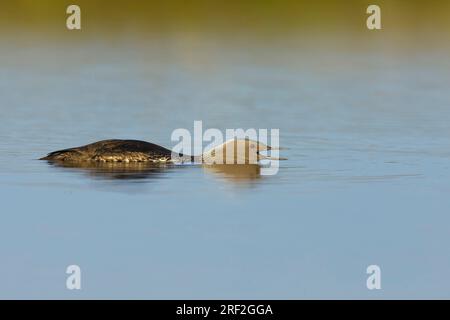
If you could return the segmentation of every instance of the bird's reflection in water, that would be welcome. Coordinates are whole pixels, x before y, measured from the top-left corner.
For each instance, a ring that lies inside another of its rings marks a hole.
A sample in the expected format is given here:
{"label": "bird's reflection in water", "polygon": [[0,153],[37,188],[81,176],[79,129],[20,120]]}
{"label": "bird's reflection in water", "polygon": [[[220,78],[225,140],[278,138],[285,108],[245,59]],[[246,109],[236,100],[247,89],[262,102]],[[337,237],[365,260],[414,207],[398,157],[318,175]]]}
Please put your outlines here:
{"label": "bird's reflection in water", "polygon": [[225,164],[221,165],[205,165],[204,167],[205,171],[214,175],[226,181],[237,183],[244,183],[248,182],[250,183],[257,182],[261,177],[261,167],[256,164],[252,164],[232,165]]}
{"label": "bird's reflection in water", "polygon": [[159,180],[164,178],[176,171],[190,168],[200,170],[202,166],[204,171],[216,178],[220,181],[229,182],[240,185],[252,185],[260,180],[261,176],[261,169],[259,165],[251,165],[247,164],[237,165],[195,165],[189,164],[185,165],[163,164],[133,163],[107,162],[65,162],[48,162],[49,165],[66,170],[81,173],[90,178],[94,179],[135,182],[149,182]]}
{"label": "bird's reflection in water", "polygon": [[174,165],[139,163],[123,163],[105,162],[107,163],[99,162],[69,162],[65,161],[63,162],[47,162],[51,165],[60,168],[68,169],[69,170],[83,173],[90,177],[95,179],[139,181],[146,180],[161,179]]}

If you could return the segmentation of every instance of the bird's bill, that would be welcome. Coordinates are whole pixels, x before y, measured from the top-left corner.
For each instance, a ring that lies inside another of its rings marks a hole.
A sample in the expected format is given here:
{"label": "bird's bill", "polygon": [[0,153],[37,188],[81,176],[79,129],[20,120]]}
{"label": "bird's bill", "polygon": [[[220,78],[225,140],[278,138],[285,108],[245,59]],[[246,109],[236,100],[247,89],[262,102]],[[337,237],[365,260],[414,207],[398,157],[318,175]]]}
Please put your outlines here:
{"label": "bird's bill", "polygon": [[288,158],[282,157],[273,157],[269,156],[264,159],[270,160],[274,160],[279,161],[288,160]]}
{"label": "bird's bill", "polygon": [[[258,153],[259,159],[262,160],[277,160],[275,161],[282,160],[287,160],[287,158],[281,157],[270,156],[264,155],[259,152]],[[267,149],[263,151],[271,151],[286,150],[289,148],[279,147],[275,147],[267,146]]]}
{"label": "bird's bill", "polygon": [[282,160],[288,160],[287,158],[281,157],[276,157],[263,155],[258,153],[259,159],[262,160],[273,160],[277,161]]}
{"label": "bird's bill", "polygon": [[289,148],[283,147],[275,147],[267,146],[267,150],[289,150]]}

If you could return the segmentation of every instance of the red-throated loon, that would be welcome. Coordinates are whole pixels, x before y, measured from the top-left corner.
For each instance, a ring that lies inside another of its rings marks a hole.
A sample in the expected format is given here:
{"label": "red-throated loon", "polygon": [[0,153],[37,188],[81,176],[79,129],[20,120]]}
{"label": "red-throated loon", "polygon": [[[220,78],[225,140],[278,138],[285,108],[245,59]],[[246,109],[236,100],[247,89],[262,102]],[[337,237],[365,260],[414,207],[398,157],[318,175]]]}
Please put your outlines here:
{"label": "red-throated loon", "polygon": [[135,162],[166,163],[193,162],[205,163],[209,164],[220,163],[228,164],[227,157],[227,150],[233,150],[233,157],[232,164],[239,163],[255,163],[261,159],[280,160],[284,160],[284,158],[270,157],[262,155],[258,152],[270,150],[278,150],[281,148],[274,148],[259,142],[247,139],[235,139],[229,140],[219,146],[215,147],[199,156],[186,156],[182,154],[177,154],[166,148],[152,143],[136,140],[104,140],[78,147],[54,151],[39,160],[78,162],[83,161],[106,162],[122,162],[126,163]]}

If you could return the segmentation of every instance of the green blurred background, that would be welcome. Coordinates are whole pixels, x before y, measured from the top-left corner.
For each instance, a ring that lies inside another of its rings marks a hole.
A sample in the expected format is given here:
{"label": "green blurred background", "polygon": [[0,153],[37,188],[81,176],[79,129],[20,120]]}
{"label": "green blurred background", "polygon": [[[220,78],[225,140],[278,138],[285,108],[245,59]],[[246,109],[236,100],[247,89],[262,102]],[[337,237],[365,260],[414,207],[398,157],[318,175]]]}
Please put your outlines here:
{"label": "green blurred background", "polygon": [[[319,1],[307,0],[259,0],[235,1],[193,0],[149,1],[129,0],[125,1],[81,0],[76,1],[56,0],[15,0],[1,3],[0,22],[2,38],[7,37],[12,40],[24,39],[53,40],[55,36],[73,40],[78,38],[84,40],[105,37],[113,38],[123,36],[144,35],[149,38],[191,34],[192,38],[201,37],[221,40],[242,41],[275,41],[283,39],[290,39],[294,41],[311,40],[319,41],[333,39],[338,41],[376,41],[392,45],[422,46],[426,45],[446,46],[449,40],[450,22],[450,1],[444,0],[421,1],[409,0],[323,0]],[[69,4],[78,4],[82,10],[82,32],[69,32],[65,27],[66,9]],[[378,4],[382,10],[383,32],[368,32],[365,21],[367,17],[366,8],[371,4]]]}

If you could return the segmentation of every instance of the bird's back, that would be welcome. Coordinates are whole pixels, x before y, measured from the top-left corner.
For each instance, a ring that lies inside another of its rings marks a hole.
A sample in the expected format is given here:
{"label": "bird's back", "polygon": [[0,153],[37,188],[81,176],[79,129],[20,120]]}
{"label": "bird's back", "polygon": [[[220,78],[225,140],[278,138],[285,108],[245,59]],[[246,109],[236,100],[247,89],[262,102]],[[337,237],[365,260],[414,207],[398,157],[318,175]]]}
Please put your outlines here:
{"label": "bird's back", "polygon": [[143,141],[135,140],[124,140],[115,139],[111,140],[104,140],[78,147],[55,151],[50,153],[45,157],[40,160],[59,161],[91,161],[114,162],[167,162],[171,160],[171,150],[155,144]]}

